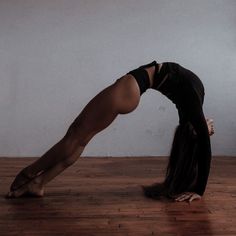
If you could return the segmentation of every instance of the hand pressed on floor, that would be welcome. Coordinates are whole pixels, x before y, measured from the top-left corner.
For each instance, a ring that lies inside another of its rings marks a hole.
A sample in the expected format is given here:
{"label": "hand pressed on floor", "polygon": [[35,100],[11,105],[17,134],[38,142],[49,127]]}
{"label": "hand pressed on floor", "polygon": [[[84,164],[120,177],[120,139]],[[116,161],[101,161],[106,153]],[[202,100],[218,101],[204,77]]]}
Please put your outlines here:
{"label": "hand pressed on floor", "polygon": [[184,192],[180,194],[174,196],[174,200],[177,201],[188,201],[190,202],[194,200],[200,200],[201,198],[202,197],[198,194],[194,192]]}

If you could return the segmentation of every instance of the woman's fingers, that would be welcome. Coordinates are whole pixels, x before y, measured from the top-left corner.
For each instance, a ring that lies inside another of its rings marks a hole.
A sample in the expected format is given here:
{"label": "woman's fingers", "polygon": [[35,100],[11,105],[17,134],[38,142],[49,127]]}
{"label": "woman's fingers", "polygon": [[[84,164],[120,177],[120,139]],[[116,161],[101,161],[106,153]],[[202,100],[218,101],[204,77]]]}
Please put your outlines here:
{"label": "woman's fingers", "polygon": [[179,202],[187,200],[190,202],[191,202],[196,199],[197,201],[197,199],[201,199],[201,196],[193,192],[185,192],[183,193],[182,193],[178,195],[174,196],[175,200],[175,201],[179,201]]}
{"label": "woman's fingers", "polygon": [[193,194],[189,200],[189,202],[190,202],[195,199],[198,200],[196,199],[201,199],[201,196],[195,193],[196,194]]}
{"label": "woman's fingers", "polygon": [[181,202],[187,200],[190,202],[191,202],[196,199],[196,200],[201,199],[201,196],[198,194],[194,192],[183,192],[183,193],[175,195],[172,195],[172,199],[175,199],[173,200]]}
{"label": "woman's fingers", "polygon": [[184,201],[192,197],[193,194],[194,196],[194,193],[190,192],[185,192],[179,195],[179,196],[175,198],[175,201]]}

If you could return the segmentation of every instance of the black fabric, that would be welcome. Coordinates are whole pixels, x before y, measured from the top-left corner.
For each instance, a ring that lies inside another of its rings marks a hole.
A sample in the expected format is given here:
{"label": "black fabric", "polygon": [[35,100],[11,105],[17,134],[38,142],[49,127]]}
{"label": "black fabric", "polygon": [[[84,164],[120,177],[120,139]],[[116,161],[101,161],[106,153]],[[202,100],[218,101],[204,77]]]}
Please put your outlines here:
{"label": "black fabric", "polygon": [[128,72],[127,74],[129,74],[133,75],[137,82],[139,86],[140,91],[140,95],[142,95],[150,86],[149,76],[146,70],[144,69],[150,67],[154,65],[157,65],[156,61],[153,61],[153,62],[143,65],[138,68]]}
{"label": "black fabric", "polygon": [[[186,163],[196,163],[195,165],[191,164],[187,165],[190,170],[195,171],[197,170],[195,182],[189,183],[185,187],[185,192],[191,190],[201,195],[204,193],[209,175],[211,159],[211,151],[210,138],[208,133],[208,129],[202,108],[204,97],[204,87],[200,79],[191,71],[175,63],[166,62],[168,63],[163,63],[161,70],[158,76],[153,79],[156,80],[160,80],[167,75],[167,78],[158,90],[159,91],[166,96],[175,104],[179,114],[179,125],[180,123],[179,132],[175,133],[175,137],[179,142],[173,143],[165,182],[169,188],[173,187],[172,193],[178,193],[184,190],[178,187],[177,182],[180,186],[183,181],[190,176],[187,172],[187,170],[183,165]],[[186,143],[186,139],[189,146],[188,151],[184,150],[183,144]],[[190,136],[194,137],[194,133],[197,137],[189,140],[185,138]],[[181,165],[182,167],[181,174],[172,174],[180,171]],[[186,126],[189,133],[187,136],[186,132]],[[174,163],[169,163],[174,161]]]}
{"label": "black fabric", "polygon": [[[172,147],[166,174],[166,178],[164,182],[161,186],[155,186],[159,189],[163,188],[163,184],[168,188],[170,194],[179,193],[183,191],[194,191],[202,196],[204,193],[209,175],[211,159],[211,150],[210,139],[207,126],[202,107],[205,93],[203,84],[199,78],[191,71],[176,63],[170,62],[163,63],[159,73],[156,61],[153,62],[142,66],[131,72],[139,83],[141,94],[145,92],[150,86],[149,82],[141,82],[142,80],[147,81],[148,75],[143,68],[155,65],[156,68],[154,76],[154,82],[152,88],[153,89],[157,90],[170,99],[176,106],[179,116],[179,125],[176,131]],[[161,82],[165,78],[164,83]]]}

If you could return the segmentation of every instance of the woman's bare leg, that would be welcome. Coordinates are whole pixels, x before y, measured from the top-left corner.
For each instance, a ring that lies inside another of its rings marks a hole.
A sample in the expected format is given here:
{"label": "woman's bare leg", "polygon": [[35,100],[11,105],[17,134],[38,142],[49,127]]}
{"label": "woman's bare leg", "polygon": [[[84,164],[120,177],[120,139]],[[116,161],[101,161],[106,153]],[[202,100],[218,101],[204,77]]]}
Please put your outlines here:
{"label": "woman's bare leg", "polygon": [[65,136],[55,145],[39,159],[27,167],[23,169],[28,176],[31,177],[35,176],[40,172],[40,176],[34,178],[27,184],[25,184],[25,179],[20,178],[20,175],[16,178],[11,187],[10,196],[17,197],[22,195],[27,192],[36,195],[43,195],[43,186],[64,170],[75,162],[79,157],[90,140],[99,132],[108,127],[117,116],[119,114],[125,114],[134,110],[138,105],[140,98],[140,94],[137,82],[131,75],[125,75],[119,79],[113,84],[103,90],[92,99],[85,107],[69,128]]}

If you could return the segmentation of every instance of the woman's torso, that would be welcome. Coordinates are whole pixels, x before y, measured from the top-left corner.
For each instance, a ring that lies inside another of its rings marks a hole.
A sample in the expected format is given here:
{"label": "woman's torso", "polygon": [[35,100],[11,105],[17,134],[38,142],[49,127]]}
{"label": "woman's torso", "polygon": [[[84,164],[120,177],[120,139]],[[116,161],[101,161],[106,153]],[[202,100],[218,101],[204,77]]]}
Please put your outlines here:
{"label": "woman's torso", "polygon": [[[185,95],[187,90],[189,95],[192,91],[197,92],[200,97],[204,97],[204,88],[202,83],[198,76],[191,71],[187,69],[176,63],[170,62],[165,62],[163,63],[156,63],[156,66],[154,65],[150,67],[144,68],[147,72],[149,76],[150,88],[157,90],[165,95],[171,99],[175,104],[179,100],[180,96]],[[157,72],[154,70],[158,70]]]}

